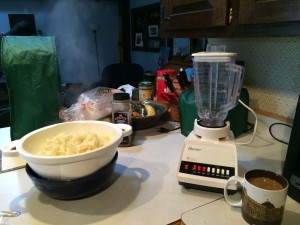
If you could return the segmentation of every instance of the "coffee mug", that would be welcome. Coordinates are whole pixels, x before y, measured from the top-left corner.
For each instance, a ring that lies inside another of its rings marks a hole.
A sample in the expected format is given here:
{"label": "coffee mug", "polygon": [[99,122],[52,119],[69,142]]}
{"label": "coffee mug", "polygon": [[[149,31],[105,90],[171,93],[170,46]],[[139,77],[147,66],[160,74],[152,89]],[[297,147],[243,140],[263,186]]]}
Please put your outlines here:
{"label": "coffee mug", "polygon": [[[227,203],[231,206],[238,207],[242,207],[242,216],[245,221],[250,224],[271,225],[277,225],[281,224],[283,217],[288,188],[288,183],[286,179],[282,176],[270,171],[265,170],[255,169],[256,170],[251,170],[245,173],[244,178],[238,176],[234,176],[229,178],[224,189],[224,196]],[[240,200],[233,200],[228,194],[228,186],[235,184],[234,185],[240,184],[242,187],[242,194]]]}

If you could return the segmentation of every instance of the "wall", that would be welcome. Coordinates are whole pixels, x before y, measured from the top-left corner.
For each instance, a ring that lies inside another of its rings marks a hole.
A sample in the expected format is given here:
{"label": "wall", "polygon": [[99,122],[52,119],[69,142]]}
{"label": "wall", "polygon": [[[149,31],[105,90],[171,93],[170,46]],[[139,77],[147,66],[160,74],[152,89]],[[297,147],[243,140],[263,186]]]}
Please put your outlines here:
{"label": "wall", "polygon": [[[158,65],[159,53],[149,52],[136,51],[132,51],[131,53],[132,61],[133,62],[143,65],[144,69],[144,71],[155,71],[158,69]],[[148,5],[159,2],[158,0],[130,0],[130,7],[131,9],[136,8],[143,6]]]}
{"label": "wall", "polygon": [[208,39],[208,43],[222,44],[226,44],[226,51],[238,53],[238,58],[245,61],[245,73],[244,84],[248,89],[250,96],[250,106],[264,114],[277,117],[283,120],[287,118],[293,119],[300,91],[300,37],[275,37],[271,38],[236,38]]}
{"label": "wall", "polygon": [[58,0],[54,1],[50,0],[0,0],[0,32],[7,32],[10,28],[7,14],[12,13],[34,13],[36,22],[37,29],[42,29],[43,35],[50,36],[55,36],[61,75],[63,83],[82,83],[87,84],[98,81],[100,76],[98,72],[98,66],[97,62],[95,36],[91,25],[96,25],[96,37],[98,48],[100,74],[105,65],[118,62],[120,61],[118,46],[119,19],[118,21],[119,12],[117,1],[113,1],[105,0],[101,1],[93,0]]}

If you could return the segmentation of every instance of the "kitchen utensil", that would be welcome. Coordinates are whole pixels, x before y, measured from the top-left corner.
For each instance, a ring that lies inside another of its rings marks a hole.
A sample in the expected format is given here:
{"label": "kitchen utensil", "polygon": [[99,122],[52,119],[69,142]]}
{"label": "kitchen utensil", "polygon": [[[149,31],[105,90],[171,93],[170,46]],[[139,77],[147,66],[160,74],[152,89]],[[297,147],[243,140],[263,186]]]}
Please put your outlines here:
{"label": "kitchen utensil", "polygon": [[[49,126],[33,131],[26,135],[16,142],[17,153],[23,158],[36,173],[42,177],[54,180],[65,180],[74,179],[86,176],[94,172],[103,167],[112,160],[123,137],[132,134],[132,126],[125,124],[115,124],[99,121],[90,121],[86,120],[84,121],[76,121],[61,123]],[[103,146],[94,150],[78,154],[62,156],[42,156],[37,154],[41,149],[47,138],[51,138],[63,132],[86,132],[89,131],[94,132],[101,136],[106,135],[112,138]],[[6,156],[9,155],[10,150],[5,148]]]}
{"label": "kitchen utensil", "polygon": [[21,215],[21,213],[17,211],[0,211],[0,217],[16,217],[20,215]]}
{"label": "kitchen utensil", "polygon": [[136,112],[142,117],[148,116],[147,115],[147,111],[145,106],[142,102],[134,101],[132,102],[131,103],[131,108],[132,112]]}
{"label": "kitchen utensil", "polygon": [[230,123],[224,121],[229,110],[236,106],[240,92],[244,72],[244,68],[233,63],[236,57],[236,53],[214,52],[200,52],[192,55],[193,59],[195,98],[199,120],[196,119],[194,123],[194,129],[188,136],[184,142],[178,168],[178,182],[185,187],[189,187],[218,192],[223,192],[227,179],[232,176],[236,175],[238,170],[237,163],[236,147],[234,137],[230,129]]}
{"label": "kitchen utensil", "polygon": [[180,68],[180,70],[176,77],[177,77],[179,83],[182,90],[183,91],[188,88],[190,88],[191,84],[192,83],[188,81],[186,72],[185,72],[183,68]]}
{"label": "kitchen utensil", "polygon": [[81,198],[93,195],[98,193],[104,190],[109,186],[112,181],[112,177],[118,156],[118,152],[116,152],[113,159],[106,165],[93,173],[83,177],[75,179],[65,180],[53,180],[44,178],[40,176],[27,164],[25,169],[27,174],[34,184],[37,189],[41,192],[50,197],[56,199],[65,200],[69,200]]}
{"label": "kitchen utensil", "polygon": [[167,112],[168,108],[168,106],[160,102],[154,101],[144,101],[146,102],[142,102],[142,104],[147,105],[149,105],[153,107],[155,111],[155,115],[149,116],[149,115],[142,117],[144,116],[138,117],[132,116],[132,123],[133,129],[138,130],[146,129],[151,127],[155,126],[162,116]]}
{"label": "kitchen utensil", "polygon": [[164,77],[166,86],[167,86],[172,93],[175,93],[176,91],[175,87],[173,85],[172,81],[169,76],[168,73],[164,73],[163,76]]}

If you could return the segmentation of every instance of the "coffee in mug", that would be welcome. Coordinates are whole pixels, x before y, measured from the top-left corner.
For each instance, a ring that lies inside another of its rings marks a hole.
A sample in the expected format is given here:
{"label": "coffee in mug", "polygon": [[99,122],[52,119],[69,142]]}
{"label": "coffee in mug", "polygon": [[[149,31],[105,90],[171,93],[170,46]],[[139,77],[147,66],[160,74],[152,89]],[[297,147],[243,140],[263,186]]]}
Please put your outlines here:
{"label": "coffee in mug", "polygon": [[[235,176],[229,178],[224,189],[224,196],[226,201],[229,205],[238,207],[242,207],[242,216],[245,221],[250,224],[271,225],[280,225],[282,222],[287,194],[288,188],[288,183],[286,179],[282,176],[275,173],[271,171],[263,170],[255,169],[257,170],[251,170],[245,173],[244,178],[239,177]],[[233,184],[237,185],[239,183],[242,187],[242,196],[240,200],[236,201],[229,197],[227,187]]]}

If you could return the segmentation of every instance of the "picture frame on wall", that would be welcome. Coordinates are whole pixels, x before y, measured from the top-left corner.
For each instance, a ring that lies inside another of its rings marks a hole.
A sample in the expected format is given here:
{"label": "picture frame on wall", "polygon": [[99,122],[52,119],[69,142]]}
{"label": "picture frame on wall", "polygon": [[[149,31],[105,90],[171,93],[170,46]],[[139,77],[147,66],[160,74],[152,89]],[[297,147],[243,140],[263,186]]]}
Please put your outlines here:
{"label": "picture frame on wall", "polygon": [[136,33],[135,38],[135,46],[138,47],[143,47],[143,38],[142,33]]}
{"label": "picture frame on wall", "polygon": [[158,25],[149,25],[148,28],[148,33],[149,37],[158,37],[159,36],[158,33]]}
{"label": "picture frame on wall", "polygon": [[158,53],[161,45],[168,45],[172,51],[173,40],[170,38],[160,38],[161,33],[160,26],[160,2],[156,3],[131,9],[131,48],[135,51],[154,52]]}

